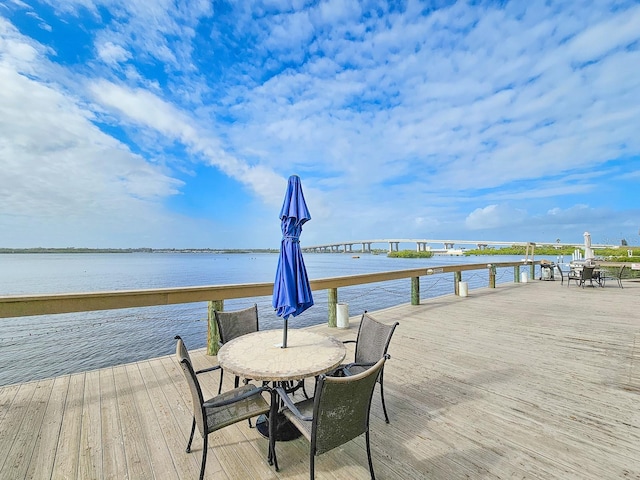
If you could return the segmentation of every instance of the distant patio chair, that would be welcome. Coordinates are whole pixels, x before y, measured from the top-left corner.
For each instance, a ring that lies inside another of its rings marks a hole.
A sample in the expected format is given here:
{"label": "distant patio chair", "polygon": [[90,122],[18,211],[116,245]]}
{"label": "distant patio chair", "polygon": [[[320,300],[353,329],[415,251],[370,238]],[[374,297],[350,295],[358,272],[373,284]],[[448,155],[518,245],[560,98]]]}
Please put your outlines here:
{"label": "distant patio chair", "polygon": [[563,284],[565,276],[565,274],[561,268],[560,265],[556,264],[555,266],[560,276],[561,280],[561,285]]}
{"label": "distant patio chair", "polygon": [[567,276],[569,286],[571,280],[574,280],[578,286],[584,287],[587,281],[589,281],[591,286],[593,286],[593,279],[597,280],[594,275],[594,271],[595,267],[584,266],[581,270],[571,270]]}
{"label": "distant patio chair", "polygon": [[[214,315],[218,330],[221,345],[241,336],[258,331],[259,329],[258,312],[256,303],[251,307],[233,311],[214,311]],[[223,377],[224,373],[222,369],[221,371],[218,395],[222,392]],[[234,385],[236,389],[239,385],[239,377],[236,375]]]}
{"label": "distant patio chair", "polygon": [[[199,480],[204,478],[208,447],[208,434],[241,421],[270,412],[270,405],[262,396],[263,392],[270,391],[265,387],[258,387],[254,385],[244,385],[205,401],[202,392],[196,373],[193,368],[189,355],[182,339],[177,335],[176,356],[186,378],[192,397],[193,417],[191,431],[186,449],[186,453],[190,453],[196,425],[203,438],[203,450]],[[271,448],[267,457],[271,460]]]}
{"label": "distant patio chair", "polygon": [[613,280],[617,281],[619,287],[623,289],[622,281],[623,273],[627,265],[622,265],[624,266],[620,267],[616,275],[611,275],[608,270],[601,270],[600,276],[601,284],[604,288],[607,280]]}
{"label": "distant patio chair", "polygon": [[[357,374],[362,372],[375,363],[386,354],[393,334],[400,322],[396,322],[390,325],[383,324],[375,319],[365,311],[362,316],[356,340],[347,340],[342,343],[356,343],[354,362],[340,366],[336,371],[342,371],[343,374]],[[386,407],[384,395],[384,367],[380,372],[378,379],[380,386],[381,399],[386,423],[390,423]]]}
{"label": "distant patio chair", "polygon": [[[364,433],[371,480],[375,480],[370,446],[369,421],[371,402],[377,378],[381,373],[388,355],[385,355],[369,368],[358,374],[344,377],[318,376],[314,397],[294,404],[283,387],[275,387],[271,403],[276,404],[279,396],[284,405],[281,411],[298,429],[310,443],[310,479],[313,480],[315,475],[315,457],[342,445]],[[270,437],[270,449],[276,470],[279,471],[275,450],[275,440]],[[272,424],[276,423],[275,415],[271,415]],[[276,427],[271,424],[271,432]]]}

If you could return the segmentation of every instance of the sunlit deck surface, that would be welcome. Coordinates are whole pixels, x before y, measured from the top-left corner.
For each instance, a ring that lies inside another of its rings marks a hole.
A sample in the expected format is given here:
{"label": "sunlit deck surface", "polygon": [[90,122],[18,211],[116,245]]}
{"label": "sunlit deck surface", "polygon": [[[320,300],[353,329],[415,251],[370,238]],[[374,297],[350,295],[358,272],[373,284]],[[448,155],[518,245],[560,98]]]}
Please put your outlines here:
{"label": "sunlit deck surface", "polygon": [[[384,423],[378,390],[374,393],[371,424],[373,458],[377,479],[507,479],[519,478],[554,479],[640,479],[640,283],[625,280],[623,290],[613,283],[604,288],[581,288],[555,282],[534,281],[526,284],[498,285],[497,289],[472,290],[466,299],[449,296],[427,301],[419,306],[405,305],[373,313],[382,322],[400,321],[390,348],[391,359],[385,370],[386,397],[391,423]],[[194,479],[198,477],[202,442],[197,433],[192,454],[184,453],[191,422],[191,408],[186,383],[172,355],[132,364],[0,388],[0,478],[156,479]],[[266,463],[267,441],[244,421],[210,436],[206,479],[308,479],[308,444],[302,439],[278,444],[280,473]],[[369,479],[363,438],[317,458],[317,479]],[[356,336],[357,328],[352,319],[351,329],[341,330],[318,327],[314,329],[343,338]],[[200,350],[192,352],[198,369],[217,361]],[[215,394],[218,376],[216,372],[204,383],[205,395]]]}

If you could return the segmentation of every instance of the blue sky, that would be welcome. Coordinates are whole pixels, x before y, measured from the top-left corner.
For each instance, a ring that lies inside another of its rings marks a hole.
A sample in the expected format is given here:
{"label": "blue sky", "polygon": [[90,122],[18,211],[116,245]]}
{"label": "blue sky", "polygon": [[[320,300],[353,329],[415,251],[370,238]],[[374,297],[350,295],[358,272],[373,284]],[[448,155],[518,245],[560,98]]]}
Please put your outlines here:
{"label": "blue sky", "polygon": [[593,243],[640,244],[640,3],[620,1],[419,2],[266,0],[262,1],[156,0],[4,0],[0,10],[0,247],[76,247],[278,248],[280,237],[278,216],[289,174],[300,175],[312,220],[306,224],[300,242],[307,245],[350,240],[401,238],[583,242],[583,231],[591,232]]}

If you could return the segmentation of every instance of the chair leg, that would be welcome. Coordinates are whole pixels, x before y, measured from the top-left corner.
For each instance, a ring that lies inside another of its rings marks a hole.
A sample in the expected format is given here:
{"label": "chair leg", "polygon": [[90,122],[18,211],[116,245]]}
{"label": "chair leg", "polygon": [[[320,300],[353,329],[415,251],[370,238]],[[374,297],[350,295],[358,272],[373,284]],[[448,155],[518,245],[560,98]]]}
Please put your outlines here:
{"label": "chair leg", "polygon": [[371,480],[375,480],[375,476],[373,466],[371,454],[370,443],[370,438],[369,431],[368,428],[365,435],[366,437],[366,447],[368,459],[369,468],[371,476]]}
{"label": "chair leg", "polygon": [[193,418],[191,431],[186,450],[186,453],[190,453],[191,451],[191,446],[194,435],[195,430],[196,426],[196,422],[195,418]]}
{"label": "chair leg", "polygon": [[386,407],[384,395],[383,372],[381,370],[379,379],[381,396],[383,411],[385,417],[385,421],[387,424],[390,423]]}
{"label": "chair leg", "polygon": [[315,478],[315,457],[313,453],[310,448],[310,480],[314,480]]}
{"label": "chair leg", "polygon": [[204,435],[203,450],[203,454],[202,458],[200,475],[199,480],[203,480],[204,476],[205,469],[207,456],[208,446],[208,435]]}
{"label": "chair leg", "polygon": [[223,382],[223,376],[224,370],[222,369],[220,369],[220,377],[219,386],[218,395],[222,394],[221,393]]}
{"label": "chair leg", "polygon": [[387,413],[387,406],[384,402],[384,384],[381,380],[380,383],[380,397],[382,400],[382,410],[384,413],[384,421],[389,424],[389,416]]}

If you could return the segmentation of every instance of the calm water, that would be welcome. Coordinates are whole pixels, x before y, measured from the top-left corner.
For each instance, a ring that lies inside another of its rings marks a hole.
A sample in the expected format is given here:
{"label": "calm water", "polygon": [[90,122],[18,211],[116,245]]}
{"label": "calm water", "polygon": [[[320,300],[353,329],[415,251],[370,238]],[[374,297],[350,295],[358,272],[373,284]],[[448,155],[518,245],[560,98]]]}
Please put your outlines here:
{"label": "calm water", "polygon": [[[181,334],[189,348],[205,347],[207,334],[207,303],[192,304],[5,319],[0,319],[0,385],[28,381],[166,355],[174,351],[174,335]],[[240,254],[132,253],[128,254],[32,254],[0,255],[0,295],[98,291],[262,282],[273,282],[278,254]],[[310,279],[451,264],[520,260],[512,257],[436,257],[429,259],[391,259],[383,255],[362,254],[357,260],[349,254],[305,254],[305,260]],[[348,303],[351,316],[357,315],[364,310],[374,310],[410,302],[410,278],[397,281],[342,288],[338,292],[340,302]],[[261,329],[282,328],[282,320],[274,315],[270,296],[225,301],[225,309],[230,310],[258,303]],[[290,329],[327,322],[327,291],[314,292],[315,305],[298,317],[289,319]],[[428,298],[453,293],[453,274],[421,277],[421,298]],[[463,280],[468,281],[470,289],[487,286],[487,271],[463,272]],[[497,283],[513,282],[513,268],[498,270]]]}

